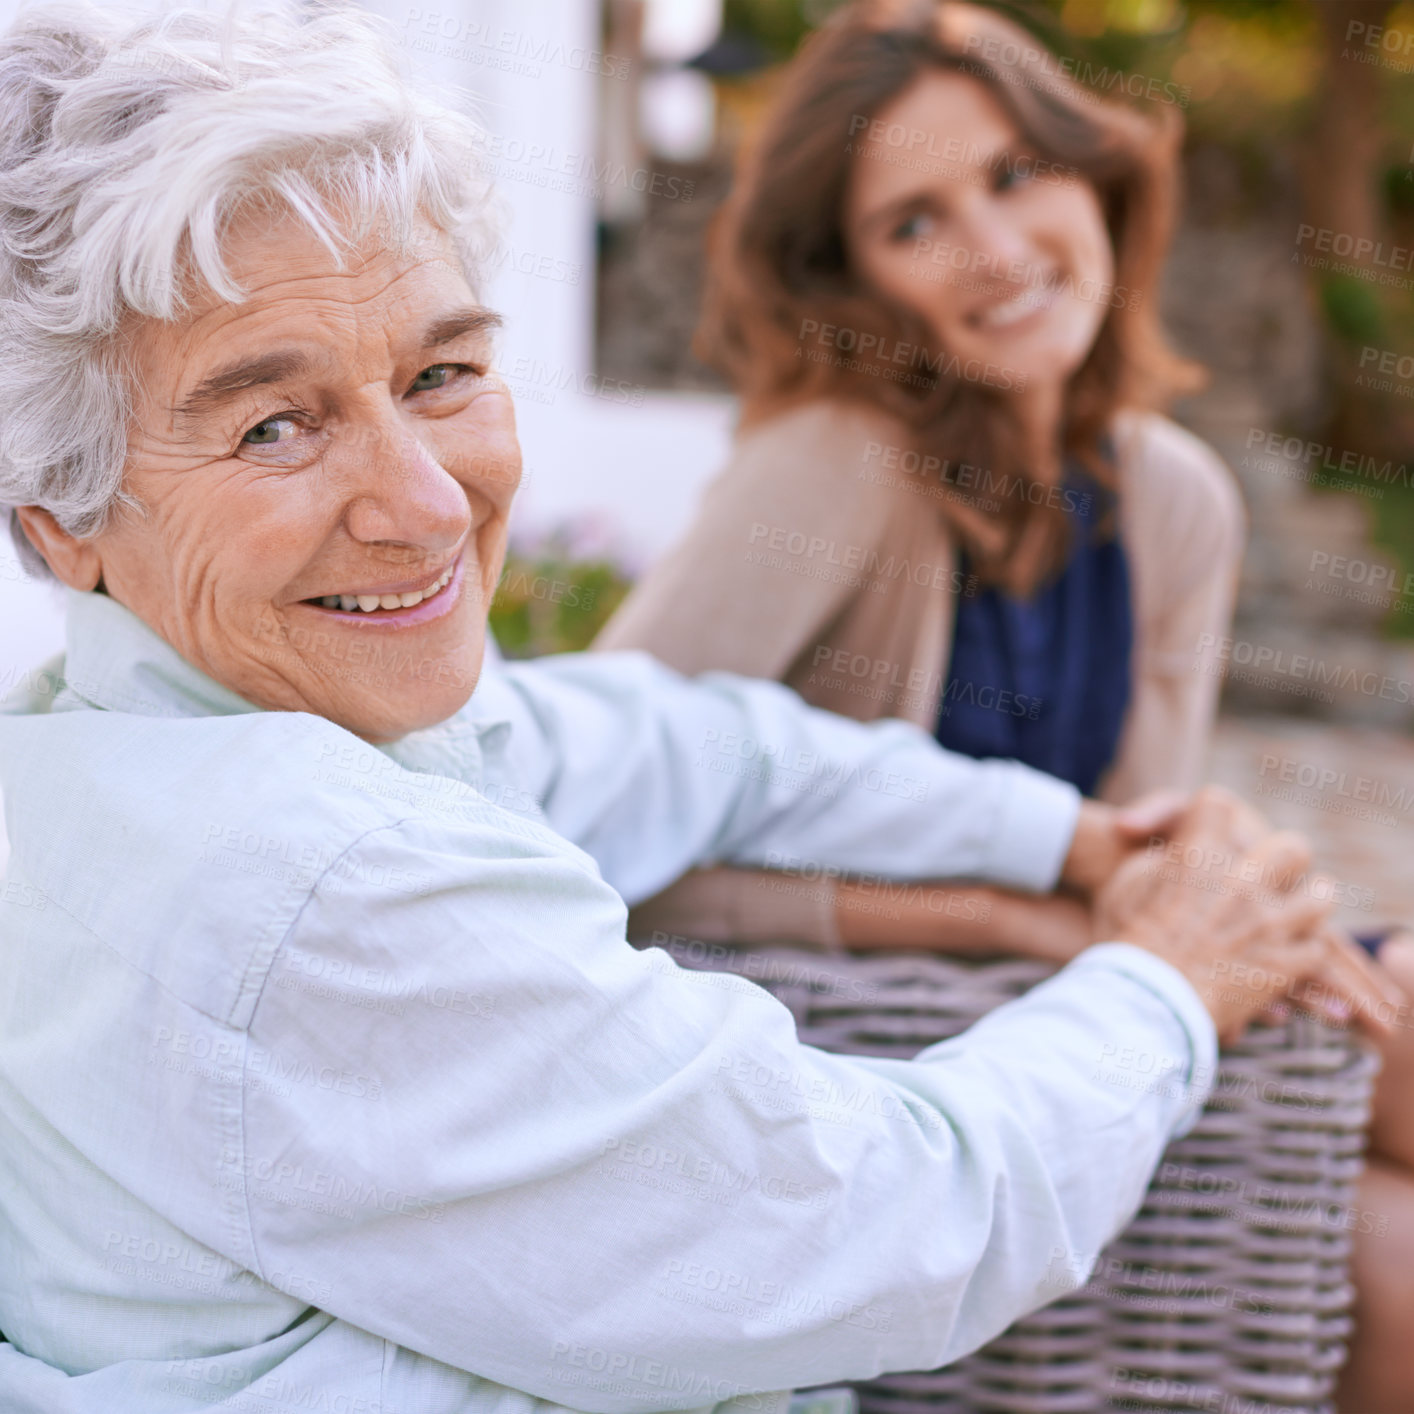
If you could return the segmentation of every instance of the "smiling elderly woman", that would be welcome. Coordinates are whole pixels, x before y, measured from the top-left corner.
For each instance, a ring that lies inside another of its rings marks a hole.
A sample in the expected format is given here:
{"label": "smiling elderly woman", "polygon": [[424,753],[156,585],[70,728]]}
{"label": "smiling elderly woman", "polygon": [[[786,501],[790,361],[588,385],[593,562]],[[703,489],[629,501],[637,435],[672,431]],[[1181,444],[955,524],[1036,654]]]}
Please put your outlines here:
{"label": "smiling elderly woman", "polygon": [[[689,683],[636,654],[481,670],[486,620],[520,463],[510,401],[490,369],[493,318],[475,294],[486,204],[471,127],[405,81],[377,27],[351,12],[303,8],[227,20],[180,10],[147,22],[39,7],[0,44],[0,486],[31,562],[68,586],[67,649],[0,714],[0,765],[12,851],[0,909],[0,1398],[8,1414],[318,1409],[460,1414],[549,1401],[597,1411],[777,1406],[784,1387],[947,1362],[1058,1292],[1045,1273],[1058,1245],[1083,1266],[1135,1208],[1163,1147],[1202,1102],[1218,1027],[1239,1028],[1263,994],[1197,994],[1218,959],[1330,971],[1311,903],[1246,901],[1149,877],[1117,814],[1024,767],[957,759],[902,722],[867,728],[807,708],[781,687],[724,676]],[[799,1045],[787,1010],[751,985],[684,971],[625,942],[625,907],[704,861],[761,866],[773,852],[912,880],[966,874],[1014,887],[1097,889],[1108,938],[1027,998],[911,1064],[833,1057]],[[1295,850],[1226,799],[1204,796],[1182,826],[1199,855],[1252,848],[1275,864]],[[1166,1058],[1194,1083],[1143,1091],[1105,1082],[1094,1017],[1108,1044]],[[771,745],[797,771],[743,772],[708,748],[732,735]],[[808,789],[811,760],[831,763],[834,799]]]}

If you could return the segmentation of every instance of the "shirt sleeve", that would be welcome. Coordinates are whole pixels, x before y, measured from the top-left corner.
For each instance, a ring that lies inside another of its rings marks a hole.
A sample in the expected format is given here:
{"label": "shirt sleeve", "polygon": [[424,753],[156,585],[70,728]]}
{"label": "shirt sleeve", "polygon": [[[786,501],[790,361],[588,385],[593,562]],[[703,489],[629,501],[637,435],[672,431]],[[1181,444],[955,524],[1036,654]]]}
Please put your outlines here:
{"label": "shirt sleeve", "polygon": [[864,725],[812,707],[778,684],[713,672],[689,681],[641,653],[568,655],[505,667],[495,688],[514,721],[506,767],[532,787],[553,827],[592,855],[615,888],[632,904],[652,896],[693,867],[722,863],[792,870],[816,880],[856,871],[903,879],[970,877],[1037,892],[1052,889],[1068,851],[1080,804],[1074,788],[1012,761],[978,761],[944,750],[918,727],[893,719]]}
{"label": "shirt sleeve", "polygon": [[[1137,1207],[1165,1144],[1203,1099],[1203,1009],[1176,971],[1124,944],[1094,950],[1031,993],[911,1062],[836,1057],[798,1043],[789,1011],[744,978],[681,971],[661,950],[634,951],[623,939],[624,908],[585,856],[547,832],[488,806],[483,817],[406,821],[367,832],[320,881],[275,959],[247,1035],[239,1145],[257,1274],[273,1285],[315,1283],[330,1314],[451,1366],[547,1400],[605,1414],[692,1408],[742,1395],[948,1363],[1075,1285]],[[376,881],[421,878],[416,895]]]}

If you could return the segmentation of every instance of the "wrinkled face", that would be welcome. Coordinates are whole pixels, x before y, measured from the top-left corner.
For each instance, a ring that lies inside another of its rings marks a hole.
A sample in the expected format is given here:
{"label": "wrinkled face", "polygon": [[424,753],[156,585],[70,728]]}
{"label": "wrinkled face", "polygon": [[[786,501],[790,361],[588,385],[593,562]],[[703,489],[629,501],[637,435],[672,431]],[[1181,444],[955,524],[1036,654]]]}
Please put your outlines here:
{"label": "wrinkled face", "polygon": [[923,316],[947,355],[1006,371],[984,379],[993,388],[1045,391],[1061,385],[1085,360],[1111,303],[1114,253],[1096,191],[1081,175],[1038,156],[1027,146],[1011,117],[985,85],[969,76],[938,69],[914,81],[871,125],[858,131],[844,208],[845,239],[854,271],[868,287]]}
{"label": "wrinkled face", "polygon": [[426,227],[409,255],[371,241],[341,269],[313,235],[291,222],[232,234],[229,267],[250,297],[235,305],[208,296],[181,324],[143,323],[132,337],[139,382],[125,483],[146,514],[122,513],[94,542],[104,587],[206,674],[262,707],[320,714],[371,740],[387,740],[446,719],[467,701],[480,671],[487,613],[503,559],[507,518],[521,467],[511,397],[490,369],[493,316],[477,305],[445,237]]}

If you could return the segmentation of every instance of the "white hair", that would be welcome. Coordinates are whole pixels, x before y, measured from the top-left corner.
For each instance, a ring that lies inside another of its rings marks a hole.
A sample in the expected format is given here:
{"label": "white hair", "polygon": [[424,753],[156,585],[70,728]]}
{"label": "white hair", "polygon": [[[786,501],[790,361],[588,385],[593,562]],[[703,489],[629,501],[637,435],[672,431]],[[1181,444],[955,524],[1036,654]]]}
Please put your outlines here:
{"label": "white hair", "polygon": [[0,504],[11,508],[11,531],[26,567],[48,573],[19,526],[14,506],[44,506],[70,534],[85,538],[102,530],[116,503],[137,504],[122,487],[134,387],[119,337],[135,317],[177,320],[202,288],[234,303],[244,297],[223,263],[222,232],[241,213],[286,211],[303,221],[337,257],[378,221],[394,242],[409,240],[419,214],[449,234],[473,289],[495,243],[498,222],[480,160],[480,131],[472,120],[409,79],[389,28],[351,5],[265,0],[215,13],[189,6],[135,12],[90,4],[44,3],[27,10],[0,40]]}

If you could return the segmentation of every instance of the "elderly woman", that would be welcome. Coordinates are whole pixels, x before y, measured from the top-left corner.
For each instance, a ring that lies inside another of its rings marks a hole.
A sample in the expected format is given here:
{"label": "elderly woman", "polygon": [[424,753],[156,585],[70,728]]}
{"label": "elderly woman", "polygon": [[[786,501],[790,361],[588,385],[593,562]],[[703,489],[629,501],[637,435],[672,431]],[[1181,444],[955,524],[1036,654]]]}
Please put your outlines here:
{"label": "elderly woman", "polygon": [[[510,400],[491,370],[493,319],[475,293],[485,205],[468,124],[406,82],[375,27],[348,12],[296,9],[225,21],[184,10],[147,22],[39,7],[0,44],[0,494],[15,510],[25,550],[68,588],[68,647],[0,715],[0,767],[12,853],[0,898],[0,1389],[7,1414],[310,1408],[452,1414],[551,1403],[599,1411],[779,1407],[764,1391],[949,1361],[1057,1292],[1045,1272],[1058,1245],[1083,1266],[1134,1210],[1161,1150],[1203,1101],[1218,1031],[1236,1031],[1271,999],[1208,982],[1236,961],[1323,979],[1352,1005],[1376,1006],[1378,984],[1327,939],[1323,905],[1285,886],[1244,898],[1128,851],[1118,815],[1026,767],[956,758],[906,723],[865,727],[807,708],[782,687],[723,676],[693,685],[637,655],[574,657],[482,674],[485,623],[519,464]],[[698,862],[761,865],[773,851],[900,878],[975,875],[1014,887],[1097,889],[1105,943],[966,1036],[905,1063],[833,1057],[798,1044],[787,1010],[749,983],[692,973],[625,942],[625,908]],[[1181,824],[1182,857],[1290,876],[1302,853],[1226,798],[1205,795]],[[1157,1056],[1180,1084],[1134,1090],[1100,1064],[1105,1045]],[[776,749],[773,773],[717,771],[711,744],[748,737]],[[823,760],[846,771],[835,800],[799,788]]]}

